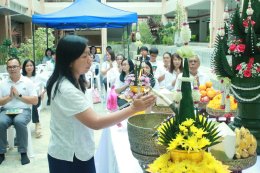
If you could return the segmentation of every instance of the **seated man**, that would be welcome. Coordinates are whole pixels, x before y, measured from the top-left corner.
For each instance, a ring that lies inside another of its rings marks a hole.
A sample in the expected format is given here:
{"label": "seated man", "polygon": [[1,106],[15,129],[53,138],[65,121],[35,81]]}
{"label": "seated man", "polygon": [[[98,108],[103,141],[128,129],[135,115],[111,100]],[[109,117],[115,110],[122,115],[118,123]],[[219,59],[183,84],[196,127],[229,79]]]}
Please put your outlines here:
{"label": "seated man", "polygon": [[[190,76],[194,77],[194,78],[197,82],[197,84],[198,86],[202,84],[204,84],[208,81],[210,81],[210,77],[206,74],[205,73],[201,73],[199,70],[200,64],[200,60],[198,56],[196,55],[193,57],[188,59],[189,68]],[[181,81],[178,79],[182,77],[182,72],[179,76],[178,74],[178,78],[175,85],[174,90],[180,89],[181,87]],[[191,87],[193,88],[193,84]]]}
{"label": "seated man", "polygon": [[0,106],[2,106],[0,112],[0,165],[5,158],[6,149],[7,145],[7,130],[9,126],[13,125],[16,130],[16,134],[18,145],[18,150],[21,154],[21,163],[22,165],[30,163],[30,161],[27,155],[28,138],[27,125],[31,119],[31,108],[32,104],[36,105],[38,101],[37,94],[33,84],[31,80],[27,78],[22,76],[20,72],[21,68],[21,64],[19,60],[15,58],[11,58],[7,60],[7,70],[10,76],[1,82],[0,89]]}

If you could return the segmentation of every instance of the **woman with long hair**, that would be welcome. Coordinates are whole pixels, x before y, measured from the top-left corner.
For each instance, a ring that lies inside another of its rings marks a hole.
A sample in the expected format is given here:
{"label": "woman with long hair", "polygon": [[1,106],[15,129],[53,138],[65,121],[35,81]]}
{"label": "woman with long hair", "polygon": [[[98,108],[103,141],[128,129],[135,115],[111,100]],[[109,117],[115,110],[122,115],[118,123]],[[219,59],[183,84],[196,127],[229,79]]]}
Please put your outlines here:
{"label": "woman with long hair", "polygon": [[32,122],[35,123],[35,134],[36,138],[40,138],[42,135],[41,131],[41,127],[39,117],[39,113],[38,108],[39,108],[41,104],[41,100],[42,100],[46,91],[44,88],[45,84],[41,79],[36,76],[36,69],[34,61],[29,59],[26,59],[23,64],[22,67],[22,75],[32,80],[35,85],[36,90],[38,95],[38,104],[36,105],[32,105]]}
{"label": "woman with long hair", "polygon": [[168,82],[168,86],[166,88],[170,90],[174,89],[175,85],[176,85],[177,79],[180,73],[182,73],[183,69],[183,59],[178,55],[180,54],[175,53],[173,54],[172,54],[171,58],[171,62],[169,71],[170,75],[168,81],[171,81],[169,82]]}
{"label": "woman with long hair", "polygon": [[90,69],[92,63],[92,59],[90,55],[90,51],[88,47],[88,42],[85,38],[74,35],[67,35],[60,40],[57,46],[56,53],[56,62],[54,71],[47,84],[47,93],[51,111],[51,119],[50,123],[51,135],[48,152],[48,160],[50,173],[56,173],[60,172],[65,173],[69,173],[73,172],[78,173],[95,173],[94,156],[95,146],[93,136],[93,129],[97,130],[103,128],[116,124],[129,117],[136,112],[144,110],[155,102],[156,98],[152,95],[147,95],[137,98],[128,108],[112,113],[108,116],[100,116],[90,107],[90,103],[87,96],[85,94],[86,89],[83,75]]}

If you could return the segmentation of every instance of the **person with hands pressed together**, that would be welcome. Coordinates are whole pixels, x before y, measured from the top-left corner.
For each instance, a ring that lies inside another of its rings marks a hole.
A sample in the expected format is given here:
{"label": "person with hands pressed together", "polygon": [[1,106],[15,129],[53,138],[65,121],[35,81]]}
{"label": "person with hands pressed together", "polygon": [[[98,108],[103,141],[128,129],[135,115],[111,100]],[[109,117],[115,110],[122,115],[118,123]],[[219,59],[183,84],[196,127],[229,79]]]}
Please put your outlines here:
{"label": "person with hands pressed together", "polygon": [[18,145],[18,150],[21,154],[21,163],[22,165],[30,163],[30,161],[27,155],[28,138],[27,125],[31,119],[31,105],[36,105],[38,102],[37,94],[33,84],[28,78],[22,76],[20,72],[21,68],[21,64],[18,58],[11,58],[7,60],[7,70],[9,74],[9,78],[5,79],[1,84],[0,89],[0,106],[2,106],[0,112],[0,165],[4,161],[5,157],[7,142],[7,128],[13,124],[16,130],[16,134]]}
{"label": "person with hands pressed together", "polygon": [[[60,40],[57,46],[56,61],[54,72],[48,81],[47,88],[48,101],[50,102],[51,114],[51,121],[50,123],[51,135],[48,152],[49,169],[50,173],[56,173],[60,172],[65,173],[95,173],[94,156],[95,146],[93,136],[93,128],[94,130],[105,128],[116,124],[129,117],[139,111],[144,110],[154,103],[156,98],[152,95],[141,96],[134,100],[131,106],[120,111],[114,112],[106,116],[100,116],[93,110],[87,96],[84,94],[86,90],[84,83],[85,83],[83,75],[90,69],[92,62],[90,55],[90,51],[87,45],[88,42],[85,38],[74,35],[67,35]],[[73,49],[68,48],[73,47]]]}

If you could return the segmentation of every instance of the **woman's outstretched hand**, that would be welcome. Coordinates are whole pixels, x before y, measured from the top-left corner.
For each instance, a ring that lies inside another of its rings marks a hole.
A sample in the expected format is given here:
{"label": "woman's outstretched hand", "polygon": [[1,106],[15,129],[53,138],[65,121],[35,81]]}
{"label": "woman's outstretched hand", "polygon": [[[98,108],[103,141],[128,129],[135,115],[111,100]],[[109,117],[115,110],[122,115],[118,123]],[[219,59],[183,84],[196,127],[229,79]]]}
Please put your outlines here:
{"label": "woman's outstretched hand", "polygon": [[147,95],[140,95],[136,97],[138,98],[135,98],[131,106],[132,109],[137,112],[145,110],[149,107],[153,105],[154,104],[156,100],[156,96],[152,95],[154,94],[151,94]]}

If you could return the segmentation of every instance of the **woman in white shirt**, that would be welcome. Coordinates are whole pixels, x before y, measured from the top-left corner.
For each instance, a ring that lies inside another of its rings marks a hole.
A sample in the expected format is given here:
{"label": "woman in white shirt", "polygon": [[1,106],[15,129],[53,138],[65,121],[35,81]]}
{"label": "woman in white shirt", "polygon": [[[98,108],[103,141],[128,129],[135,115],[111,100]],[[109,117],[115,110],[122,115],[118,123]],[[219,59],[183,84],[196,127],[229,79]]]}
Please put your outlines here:
{"label": "woman in white shirt", "polygon": [[22,68],[22,75],[27,77],[32,80],[35,85],[34,87],[35,87],[37,92],[38,98],[38,104],[32,106],[32,122],[35,123],[35,132],[36,138],[40,138],[42,136],[41,132],[41,128],[39,119],[39,115],[38,108],[39,108],[41,104],[41,100],[43,99],[44,94],[46,90],[44,88],[46,84],[37,76],[36,75],[36,70],[34,61],[28,59],[24,61]]}
{"label": "woman in white shirt", "polygon": [[[50,102],[51,114],[51,119],[50,123],[51,135],[48,152],[49,169],[50,173],[95,173],[94,156],[95,147],[93,137],[93,129],[97,130],[103,128],[116,124],[127,118],[137,112],[145,109],[154,103],[155,97],[152,95],[143,96],[136,99],[131,106],[120,111],[112,113],[108,116],[99,116],[91,107],[87,96],[84,94],[86,90],[85,86],[84,75],[91,67],[92,61],[86,39],[82,37],[74,35],[67,35],[60,40],[57,46],[56,59],[56,65],[53,73],[48,82],[47,89],[48,101]],[[72,47],[74,49],[68,49],[68,47]]]}
{"label": "woman in white shirt", "polygon": [[183,69],[183,60],[177,53],[173,53],[175,54],[172,54],[171,58],[171,62],[169,71],[169,75],[166,77],[168,78],[167,81],[169,81],[167,86],[166,87],[167,89],[172,90],[173,90],[177,81],[177,79],[180,73],[182,73]]}
{"label": "woman in white shirt", "polygon": [[102,63],[101,72],[101,73],[103,76],[103,81],[102,81],[104,85],[106,90],[107,90],[107,77],[108,73],[111,74],[109,79],[109,82],[112,86],[114,83],[116,78],[119,73],[118,66],[117,67],[117,62],[115,60],[115,54],[113,50],[108,50],[107,53],[107,59],[106,61]]}
{"label": "woman in white shirt", "polygon": [[163,66],[157,69],[155,73],[155,78],[158,80],[160,88],[166,88],[166,85],[168,81],[166,81],[167,77],[166,75],[170,74],[169,73],[170,66],[171,62],[171,54],[169,52],[165,52],[163,55]]}

